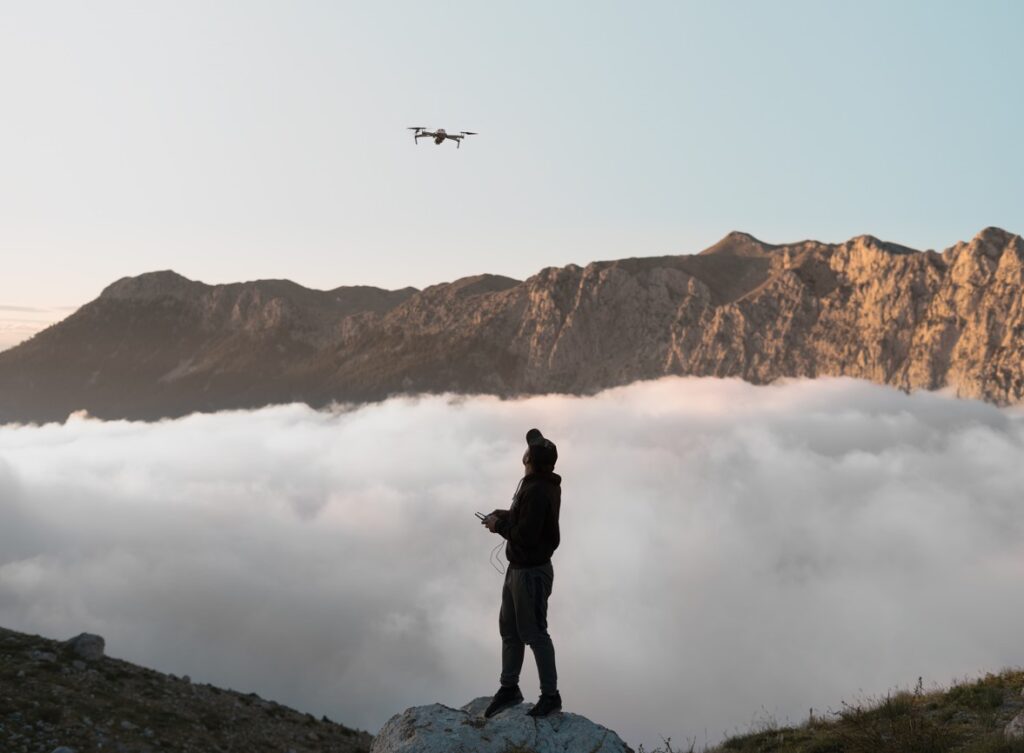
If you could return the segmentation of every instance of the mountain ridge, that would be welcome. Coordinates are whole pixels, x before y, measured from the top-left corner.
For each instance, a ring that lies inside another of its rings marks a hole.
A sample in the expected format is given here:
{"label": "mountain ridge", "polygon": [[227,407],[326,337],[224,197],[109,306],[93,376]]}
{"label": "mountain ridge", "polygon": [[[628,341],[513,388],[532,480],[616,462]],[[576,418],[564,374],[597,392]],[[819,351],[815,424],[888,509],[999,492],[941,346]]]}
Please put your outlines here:
{"label": "mountain ridge", "polygon": [[[103,638],[94,635],[88,652],[75,645],[83,636],[65,642],[0,627],[0,746],[4,750],[40,751],[109,749],[146,751],[161,750],[203,751],[273,749],[309,753],[371,753],[434,743],[449,745],[463,737],[445,718],[461,712],[439,704],[409,708],[393,716],[376,734],[302,712],[253,693],[218,687],[105,655]],[[921,676],[913,689],[894,688],[883,697],[863,698],[826,712],[812,708],[804,723],[780,725],[771,717],[702,750],[706,753],[771,750],[780,753],[799,753],[810,750],[856,753],[901,753],[925,750],[946,753],[1018,753],[1024,749],[1024,669],[1012,667],[925,690]],[[472,722],[472,728],[503,736],[525,709],[515,709],[488,722]],[[477,717],[489,698],[483,696],[462,708]],[[652,753],[670,753],[669,739]],[[621,741],[616,735],[609,740],[619,749]],[[434,730],[431,717],[443,723]],[[469,722],[469,713],[455,723]],[[579,731],[568,713],[569,725]],[[536,748],[516,748],[527,753]]]}
{"label": "mountain ridge", "polygon": [[917,251],[864,234],[837,245],[810,240],[770,245],[737,230],[700,253],[628,258],[545,268],[524,280],[481,273],[418,289],[387,290],[363,285],[314,290],[284,279],[208,285],[166,270],[120,279],[63,321],[0,354],[0,422],[61,420],[82,409],[98,417],[153,419],[189,413],[297,401],[313,405],[380,400],[395,394],[426,392],[486,393],[507,397],[552,392],[587,394],[633,381],[670,375],[736,376],[761,385],[781,377],[854,376],[908,390],[953,387],[956,394],[1004,405],[1024,400],[1024,243],[1019,235],[992,226],[942,251]]}

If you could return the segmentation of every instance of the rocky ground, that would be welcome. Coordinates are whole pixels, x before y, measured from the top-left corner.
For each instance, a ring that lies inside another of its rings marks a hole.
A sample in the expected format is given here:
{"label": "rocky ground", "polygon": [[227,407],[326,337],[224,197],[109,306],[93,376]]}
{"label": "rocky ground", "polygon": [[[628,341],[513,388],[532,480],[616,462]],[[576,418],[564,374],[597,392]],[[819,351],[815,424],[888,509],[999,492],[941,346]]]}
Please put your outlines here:
{"label": "rocky ground", "polygon": [[257,696],[191,682],[188,677],[176,677],[105,656],[93,659],[97,651],[77,650],[70,644],[0,628],[0,750],[4,753],[50,753],[62,747],[81,753],[116,751],[120,753],[154,753],[158,751],[191,751],[202,753],[265,751],[279,753],[366,753],[373,736],[323,718],[314,717]]}

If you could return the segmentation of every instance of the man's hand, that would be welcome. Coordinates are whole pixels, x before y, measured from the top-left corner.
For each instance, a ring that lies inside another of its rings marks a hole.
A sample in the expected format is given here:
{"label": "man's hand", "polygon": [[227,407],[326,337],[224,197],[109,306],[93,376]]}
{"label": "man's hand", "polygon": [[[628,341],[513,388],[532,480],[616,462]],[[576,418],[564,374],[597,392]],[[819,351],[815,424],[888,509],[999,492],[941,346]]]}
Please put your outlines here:
{"label": "man's hand", "polygon": [[493,512],[481,520],[482,525],[483,525],[492,533],[496,532],[496,528],[498,521],[498,519]]}

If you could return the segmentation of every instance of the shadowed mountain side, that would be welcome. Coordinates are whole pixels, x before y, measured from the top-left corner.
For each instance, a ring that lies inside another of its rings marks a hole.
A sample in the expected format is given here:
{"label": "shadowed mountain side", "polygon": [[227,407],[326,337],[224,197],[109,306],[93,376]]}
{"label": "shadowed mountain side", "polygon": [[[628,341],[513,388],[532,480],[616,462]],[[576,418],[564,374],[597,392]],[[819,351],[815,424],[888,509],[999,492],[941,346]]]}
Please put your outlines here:
{"label": "shadowed mountain side", "polygon": [[367,753],[373,739],[369,732],[353,729],[324,717],[320,719],[250,693],[221,688],[164,673],[104,655],[102,637],[90,653],[75,648],[77,639],[60,641],[0,628],[0,751],[165,751],[293,751],[297,753]]}
{"label": "shadowed mountain side", "polygon": [[153,418],[301,400],[317,407],[333,401],[370,401],[405,392],[479,392],[508,396],[555,391],[581,394],[662,375],[737,376],[758,384],[782,377],[853,376],[906,389],[952,387],[960,395],[1008,405],[1024,397],[1024,243],[1019,236],[989,227],[972,239],[939,253],[917,251],[862,235],[838,245],[808,241],[774,246],[736,232],[699,254],[627,259],[545,269],[524,281],[485,274],[416,291],[353,287],[317,292],[282,279],[210,286],[167,271],[120,279],[72,316],[0,356],[0,422],[62,420],[73,410],[85,409],[99,417]]}
{"label": "shadowed mountain side", "polygon": [[61,420],[74,405],[104,417],[156,418],[192,412],[244,407],[302,399],[311,381],[324,379],[309,369],[317,354],[339,339],[338,330],[348,316],[382,314],[416,292],[412,287],[394,292],[362,286],[315,292],[283,279],[209,286],[167,271],[120,279],[71,316],[0,356],[0,418],[7,420]]}

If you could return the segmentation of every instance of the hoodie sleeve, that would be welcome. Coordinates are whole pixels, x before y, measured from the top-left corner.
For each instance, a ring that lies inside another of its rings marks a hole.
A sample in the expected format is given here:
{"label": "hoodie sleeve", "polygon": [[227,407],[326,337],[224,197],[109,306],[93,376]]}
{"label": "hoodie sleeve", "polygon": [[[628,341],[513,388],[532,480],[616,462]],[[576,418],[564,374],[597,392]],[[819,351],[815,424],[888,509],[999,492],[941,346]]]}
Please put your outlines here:
{"label": "hoodie sleeve", "polygon": [[499,515],[495,528],[495,532],[502,536],[504,538],[508,539],[508,531],[510,523],[509,514]]}
{"label": "hoodie sleeve", "polygon": [[531,549],[540,546],[548,501],[542,490],[535,486],[526,490],[520,500],[518,513],[516,521],[512,524],[510,518],[506,518],[501,521],[497,530],[503,536],[514,544]]}

